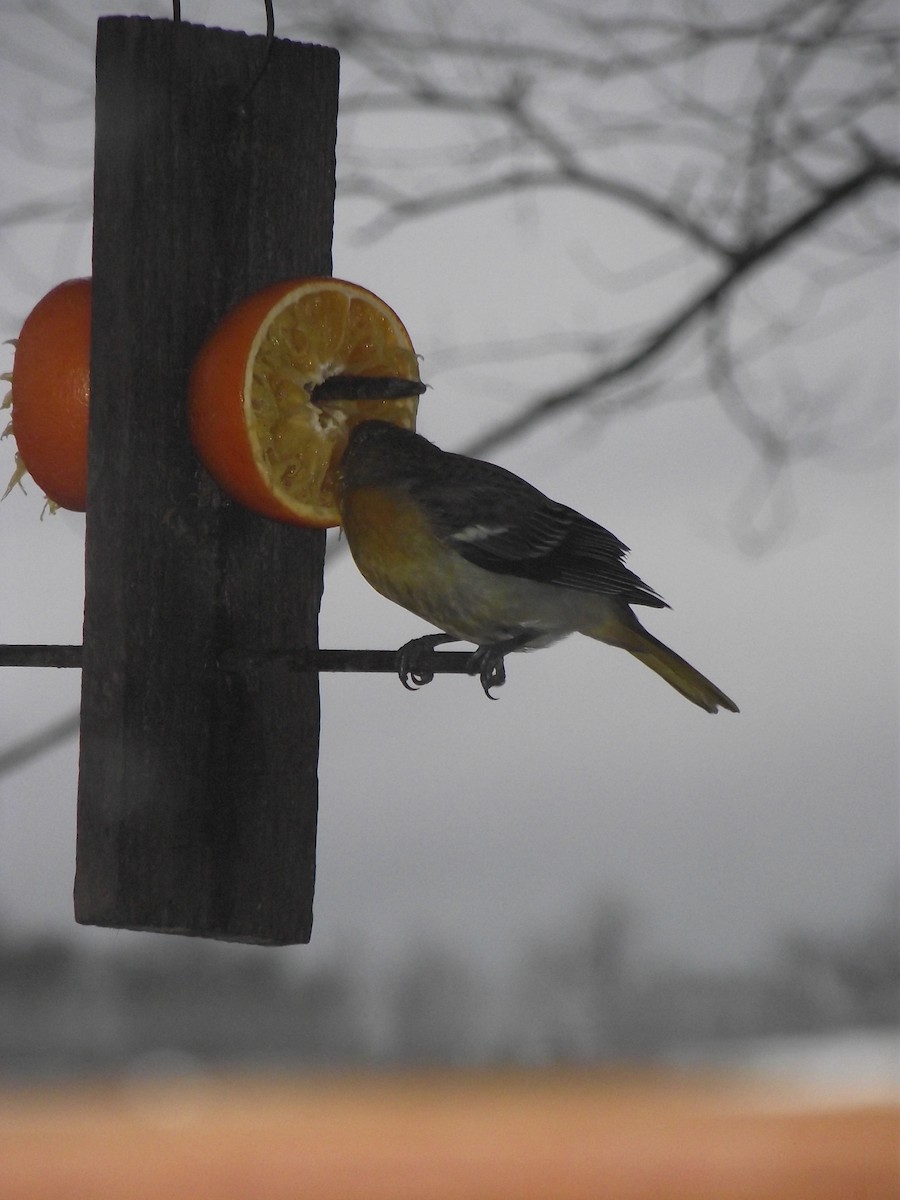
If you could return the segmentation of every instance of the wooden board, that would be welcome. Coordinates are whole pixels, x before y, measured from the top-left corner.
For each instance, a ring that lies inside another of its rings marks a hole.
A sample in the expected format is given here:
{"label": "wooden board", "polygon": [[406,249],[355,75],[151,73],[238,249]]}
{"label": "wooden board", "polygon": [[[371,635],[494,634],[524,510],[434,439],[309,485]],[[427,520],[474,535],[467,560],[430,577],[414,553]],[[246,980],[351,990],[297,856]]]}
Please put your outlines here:
{"label": "wooden board", "polygon": [[301,653],[316,648],[324,536],[262,519],[228,502],[199,466],[188,439],[185,390],[194,352],[222,314],[239,299],[277,279],[330,273],[338,77],[337,51],[276,40],[266,69],[249,98],[245,95],[265,52],[265,38],[164,21],[113,17],[98,25],[90,465],[75,911],[82,923],[276,944],[309,940],[314,878],[319,707],[317,676],[274,659],[252,670],[219,669],[220,655],[270,657],[273,649]]}

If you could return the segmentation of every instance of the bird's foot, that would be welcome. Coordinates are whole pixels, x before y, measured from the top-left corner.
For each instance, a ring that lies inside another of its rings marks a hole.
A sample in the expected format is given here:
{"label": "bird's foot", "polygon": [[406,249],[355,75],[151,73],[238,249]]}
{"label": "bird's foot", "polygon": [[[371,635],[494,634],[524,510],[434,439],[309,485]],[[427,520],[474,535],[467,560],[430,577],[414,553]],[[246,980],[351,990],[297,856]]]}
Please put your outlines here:
{"label": "bird's foot", "polygon": [[472,655],[469,664],[469,673],[478,675],[486,696],[493,700],[498,699],[491,694],[491,689],[502,686],[506,682],[505,657],[507,653],[520,649],[530,641],[533,635],[523,633],[496,643],[480,645]]}
{"label": "bird's foot", "polygon": [[425,656],[429,659],[436,646],[458,640],[446,634],[434,634],[420,637],[405,643],[397,652],[398,675],[403,686],[408,690],[415,690],[431,682],[435,674],[424,662]]}
{"label": "bird's foot", "polygon": [[485,694],[490,700],[498,699],[490,693],[492,688],[501,686],[505,683],[506,675],[504,659],[506,651],[493,645],[480,646],[472,655],[469,664],[469,673],[478,675]]}

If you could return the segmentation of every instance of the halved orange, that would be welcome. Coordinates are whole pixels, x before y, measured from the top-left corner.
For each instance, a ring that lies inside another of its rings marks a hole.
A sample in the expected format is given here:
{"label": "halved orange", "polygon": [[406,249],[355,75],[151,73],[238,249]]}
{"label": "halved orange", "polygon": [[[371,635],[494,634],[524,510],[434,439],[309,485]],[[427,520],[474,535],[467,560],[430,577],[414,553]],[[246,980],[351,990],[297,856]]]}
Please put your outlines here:
{"label": "halved orange", "polygon": [[57,506],[84,512],[87,503],[88,419],[90,373],[91,279],[84,278],[64,281],[42,298],[27,317],[15,345],[13,371],[3,377],[13,384],[1,407],[11,407],[11,419],[2,436],[12,433],[17,444],[15,469],[4,496],[28,473],[43,490],[52,509]]}
{"label": "halved orange", "polygon": [[[191,436],[201,462],[228,495],[263,515],[302,525],[323,528],[340,523],[335,496],[337,467],[353,425],[372,417],[388,421],[414,429],[418,397],[413,391],[391,399],[359,401],[341,398],[341,377],[348,377],[347,397],[354,377],[390,377],[419,383],[418,362],[407,332],[397,315],[377,295],[358,285],[333,277],[281,281],[246,299],[226,315],[199,352],[191,376],[189,406]],[[316,401],[310,393],[326,380],[331,380],[330,394],[340,398]]]}

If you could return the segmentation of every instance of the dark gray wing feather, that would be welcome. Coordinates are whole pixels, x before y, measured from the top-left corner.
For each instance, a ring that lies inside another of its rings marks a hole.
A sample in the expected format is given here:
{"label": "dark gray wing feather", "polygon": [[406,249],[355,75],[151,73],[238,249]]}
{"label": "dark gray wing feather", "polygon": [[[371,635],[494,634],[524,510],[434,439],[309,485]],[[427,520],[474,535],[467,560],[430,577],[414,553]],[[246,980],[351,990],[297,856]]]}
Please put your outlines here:
{"label": "dark gray wing feather", "polygon": [[458,455],[443,454],[440,472],[410,483],[410,490],[427,513],[435,532],[465,559],[487,570],[595,593],[619,595],[627,602],[662,607],[666,602],[623,563],[628,547],[607,530],[566,505],[555,502],[516,475],[496,465]]}

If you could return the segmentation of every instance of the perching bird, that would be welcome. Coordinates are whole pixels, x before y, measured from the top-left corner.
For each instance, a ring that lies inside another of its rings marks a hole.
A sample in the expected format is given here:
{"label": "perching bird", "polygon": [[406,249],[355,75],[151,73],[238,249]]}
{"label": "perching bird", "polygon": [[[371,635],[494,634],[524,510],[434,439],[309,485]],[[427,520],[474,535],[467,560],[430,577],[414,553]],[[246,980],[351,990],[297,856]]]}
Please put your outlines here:
{"label": "perching bird", "polygon": [[663,599],[623,564],[627,547],[611,533],[566,505],[557,503],[514,474],[494,464],[442,450],[421,436],[379,420],[368,420],[354,427],[342,462],[338,497],[342,523],[355,564],[374,589],[438,627],[441,632],[412,640],[397,653],[400,677],[406,687],[428,682],[432,676],[422,665],[423,653],[443,643],[460,640],[476,643],[470,669],[479,675],[486,694],[505,681],[504,656],[510,651],[543,647],[573,632],[624,648],[656,672],[685,697],[711,713],[722,707],[737,713],[737,706],[708,679],[641,627],[630,605],[668,607]]}

